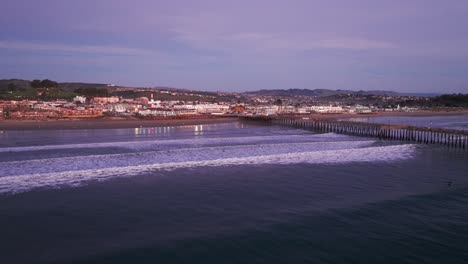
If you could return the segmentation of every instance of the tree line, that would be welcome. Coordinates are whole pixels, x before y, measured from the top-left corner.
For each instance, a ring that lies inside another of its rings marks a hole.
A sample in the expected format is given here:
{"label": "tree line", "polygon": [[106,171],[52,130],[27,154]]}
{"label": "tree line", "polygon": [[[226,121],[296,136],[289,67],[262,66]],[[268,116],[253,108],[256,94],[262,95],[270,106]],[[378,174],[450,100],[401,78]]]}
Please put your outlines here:
{"label": "tree line", "polygon": [[34,88],[58,88],[58,83],[54,81],[48,79],[40,80],[36,79],[31,82],[31,87]]}

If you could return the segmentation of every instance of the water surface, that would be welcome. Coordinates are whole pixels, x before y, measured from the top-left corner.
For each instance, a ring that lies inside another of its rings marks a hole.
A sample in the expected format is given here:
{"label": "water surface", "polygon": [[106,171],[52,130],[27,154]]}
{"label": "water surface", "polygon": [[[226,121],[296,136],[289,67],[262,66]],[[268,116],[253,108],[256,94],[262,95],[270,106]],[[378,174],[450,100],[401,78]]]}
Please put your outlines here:
{"label": "water surface", "polygon": [[391,124],[400,125],[398,124],[410,125],[419,127],[442,128],[460,130],[464,130],[468,131],[468,114],[462,114],[458,115],[445,115],[423,116],[389,116],[367,117],[361,117],[348,119],[350,120],[360,122],[366,122],[382,124]]}
{"label": "water surface", "polygon": [[133,129],[29,131],[0,133],[0,263],[442,263],[466,263],[468,259],[468,158],[466,152],[439,147],[409,144],[404,142],[385,142],[370,138],[354,137],[330,133],[320,134],[298,129],[238,122],[195,126]]}

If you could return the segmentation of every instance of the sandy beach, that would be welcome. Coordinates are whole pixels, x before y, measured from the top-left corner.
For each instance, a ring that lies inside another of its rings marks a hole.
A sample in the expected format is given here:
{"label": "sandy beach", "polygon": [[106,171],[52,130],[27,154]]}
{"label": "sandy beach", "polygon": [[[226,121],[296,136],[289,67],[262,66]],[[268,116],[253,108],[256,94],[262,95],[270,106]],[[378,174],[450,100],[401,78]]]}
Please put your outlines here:
{"label": "sandy beach", "polygon": [[0,120],[0,130],[44,130],[51,129],[49,130],[62,129],[97,129],[120,128],[152,127],[177,126],[207,124],[231,122],[238,120],[237,118],[228,117],[224,118],[179,119],[155,120],[131,119],[91,119],[69,120]]}
{"label": "sandy beach", "polygon": [[[89,119],[65,120],[56,120],[52,119],[44,120],[0,120],[0,130],[28,130],[67,129],[95,129],[118,128],[152,127],[175,126],[207,124],[232,122],[240,119],[233,117],[218,117],[216,118],[179,119],[143,120],[145,119],[125,119],[111,118]],[[458,110],[456,111],[429,111],[407,112],[381,112],[366,114],[345,113],[343,114],[319,114],[301,115],[301,117],[313,119],[340,119],[364,117],[399,116],[432,116],[468,114],[468,110]]]}

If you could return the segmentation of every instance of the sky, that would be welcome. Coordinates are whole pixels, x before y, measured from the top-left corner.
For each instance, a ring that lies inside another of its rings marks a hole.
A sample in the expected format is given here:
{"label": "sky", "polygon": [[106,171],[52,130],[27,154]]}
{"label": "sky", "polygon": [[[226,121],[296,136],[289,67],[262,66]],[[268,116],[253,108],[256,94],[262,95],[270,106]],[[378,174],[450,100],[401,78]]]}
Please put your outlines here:
{"label": "sky", "polygon": [[163,86],[212,91],[248,91],[262,89],[285,89],[292,88],[370,90],[387,90],[403,92],[468,93],[468,0],[340,0],[147,0],[1,0],[0,33],[0,78],[39,79],[49,78],[58,81],[100,82],[139,87]]}

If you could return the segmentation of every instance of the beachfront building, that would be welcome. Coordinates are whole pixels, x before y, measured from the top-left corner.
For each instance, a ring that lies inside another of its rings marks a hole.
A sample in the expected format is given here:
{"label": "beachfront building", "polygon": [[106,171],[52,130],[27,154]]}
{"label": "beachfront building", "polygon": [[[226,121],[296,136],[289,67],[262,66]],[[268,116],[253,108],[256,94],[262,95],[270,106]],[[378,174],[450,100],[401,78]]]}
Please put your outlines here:
{"label": "beachfront building", "polygon": [[282,105],[284,106],[278,106],[278,111],[276,112],[283,114],[291,114],[296,113],[296,107],[295,107],[291,105],[284,105],[286,106]]}
{"label": "beachfront building", "polygon": [[263,105],[259,106],[246,106],[246,110],[247,114],[254,115],[264,115],[266,116],[275,115],[279,112],[279,108],[281,107],[274,105]]}
{"label": "beachfront building", "polygon": [[120,100],[120,98],[115,96],[110,96],[112,97],[95,97],[93,98],[93,102],[96,104],[103,104],[118,103]]}
{"label": "beachfront building", "polygon": [[127,109],[128,105],[124,104],[109,104],[108,107],[108,111],[115,113],[123,113],[127,112]]}
{"label": "beachfront building", "polygon": [[172,110],[160,109],[146,109],[138,112],[139,115],[146,117],[152,116],[159,117],[173,117],[177,115],[177,113],[176,112]]}
{"label": "beachfront building", "polygon": [[9,112],[9,118],[14,119],[40,119],[55,118],[59,118],[60,114],[58,112],[46,111],[11,111],[13,112]]}
{"label": "beachfront building", "polygon": [[171,108],[179,115],[194,115],[198,114],[197,110],[193,104],[183,104],[179,105],[175,105]]}
{"label": "beachfront building", "polygon": [[311,113],[343,113],[344,111],[343,107],[339,106],[334,106],[328,105],[330,106],[309,106],[305,109]]}
{"label": "beachfront building", "polygon": [[99,109],[86,109],[83,108],[79,109],[60,109],[59,113],[59,117],[68,118],[90,118],[103,116],[103,111]]}
{"label": "beachfront building", "polygon": [[372,113],[372,109],[369,107],[365,106],[357,105],[354,110],[355,112],[356,113],[361,114]]}
{"label": "beachfront building", "polygon": [[246,109],[245,105],[234,105],[230,107],[230,111],[231,113],[240,114],[244,113],[246,110]]}
{"label": "beachfront building", "polygon": [[73,98],[73,102],[76,103],[85,104],[86,102],[86,97],[84,96],[76,96]]}
{"label": "beachfront building", "polygon": [[296,113],[299,114],[309,114],[310,112],[310,110],[306,107],[296,107]]}
{"label": "beachfront building", "polygon": [[200,104],[194,105],[195,110],[196,108],[197,113],[202,114],[221,115],[222,115],[229,111],[229,105],[216,104],[212,104],[208,103],[209,104]]}

